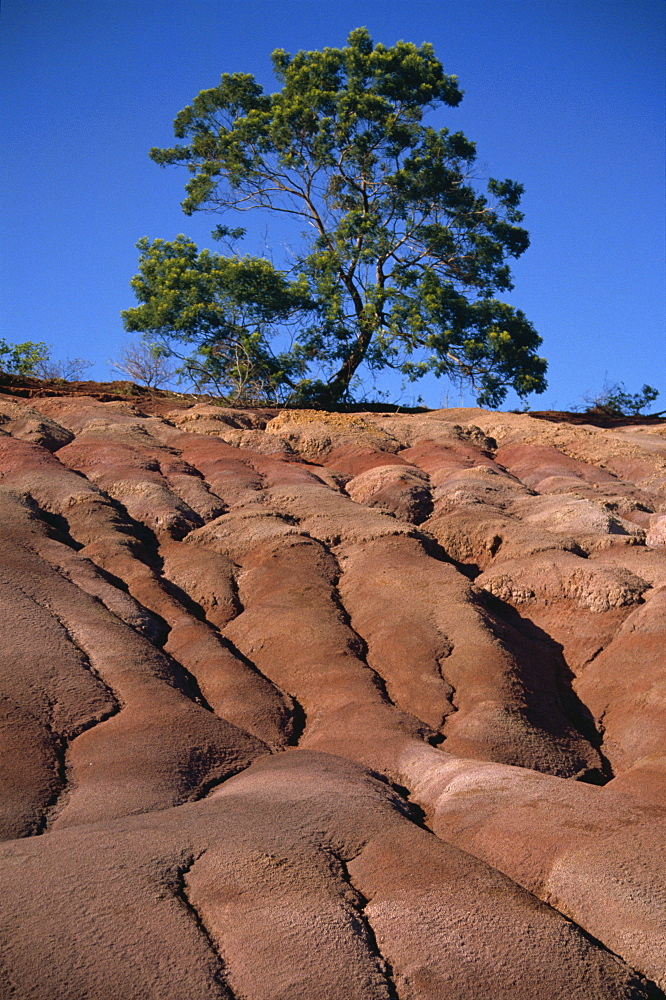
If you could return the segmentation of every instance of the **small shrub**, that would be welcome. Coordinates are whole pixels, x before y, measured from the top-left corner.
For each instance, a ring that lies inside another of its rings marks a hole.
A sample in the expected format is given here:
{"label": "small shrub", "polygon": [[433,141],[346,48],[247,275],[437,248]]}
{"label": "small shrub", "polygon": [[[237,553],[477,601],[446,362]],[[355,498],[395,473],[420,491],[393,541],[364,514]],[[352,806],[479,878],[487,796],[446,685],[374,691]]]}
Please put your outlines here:
{"label": "small shrub", "polygon": [[58,382],[69,381],[80,381],[87,370],[92,366],[92,362],[78,358],[55,361],[48,357],[39,361],[35,368],[35,376],[41,379]]}
{"label": "small shrub", "polygon": [[50,348],[46,343],[29,341],[18,344],[9,344],[0,338],[0,369],[8,374],[52,381],[72,381],[80,379],[87,368],[91,367],[92,363],[79,358],[60,360],[55,360],[51,357]]}
{"label": "small shrub", "polygon": [[0,338],[0,369],[8,374],[30,377],[31,376],[38,377],[37,372],[39,365],[45,363],[49,357],[49,348],[45,343],[28,341],[20,344],[9,344]]}
{"label": "small shrub", "polygon": [[161,346],[153,343],[141,342],[129,346],[122,350],[118,357],[109,361],[111,367],[124,374],[129,375],[131,379],[152,389],[160,389],[175,378],[175,369],[168,356],[168,352]]}
{"label": "small shrub", "polygon": [[640,415],[642,410],[654,401],[659,395],[659,391],[645,383],[640,393],[627,393],[622,382],[604,386],[602,392],[595,397],[584,399],[588,405],[585,412],[601,412],[611,416],[633,416]]}

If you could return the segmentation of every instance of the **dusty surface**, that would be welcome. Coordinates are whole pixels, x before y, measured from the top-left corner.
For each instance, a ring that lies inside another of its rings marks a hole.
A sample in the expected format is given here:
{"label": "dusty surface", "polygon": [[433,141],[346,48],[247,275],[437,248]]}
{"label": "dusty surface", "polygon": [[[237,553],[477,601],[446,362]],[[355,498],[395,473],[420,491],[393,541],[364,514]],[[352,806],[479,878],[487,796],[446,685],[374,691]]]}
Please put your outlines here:
{"label": "dusty surface", "polygon": [[409,414],[242,411],[209,405],[60,396],[33,399],[0,396],[2,659],[0,666],[0,996],[38,1000],[477,1000],[610,1000],[666,996],[666,429],[663,423],[604,428],[473,409]]}

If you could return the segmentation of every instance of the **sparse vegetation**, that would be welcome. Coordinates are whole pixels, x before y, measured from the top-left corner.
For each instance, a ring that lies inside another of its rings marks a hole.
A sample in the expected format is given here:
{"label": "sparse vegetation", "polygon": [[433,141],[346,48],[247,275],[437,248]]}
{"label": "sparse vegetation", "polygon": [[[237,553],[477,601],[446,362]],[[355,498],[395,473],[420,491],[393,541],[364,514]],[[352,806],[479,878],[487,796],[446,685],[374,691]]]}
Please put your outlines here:
{"label": "sparse vegetation", "polygon": [[623,383],[615,383],[611,384],[605,384],[601,392],[595,396],[584,396],[584,401],[587,405],[584,412],[601,413],[616,417],[641,415],[643,410],[658,398],[659,394],[658,390],[646,384],[643,385],[640,393],[627,393]]}
{"label": "sparse vegetation", "polygon": [[176,369],[169,356],[169,352],[161,345],[143,341],[125,347],[115,359],[110,359],[109,363],[111,367],[120,372],[129,376],[133,381],[152,389],[162,388],[172,382],[176,376]]}
{"label": "sparse vegetation", "polygon": [[92,363],[79,358],[59,360],[54,360],[51,356],[51,349],[46,343],[28,341],[18,344],[9,344],[0,338],[0,369],[9,375],[23,376],[58,382],[79,380]]}
{"label": "sparse vegetation", "polygon": [[59,360],[52,360],[49,355],[35,366],[35,376],[46,381],[64,382],[81,380],[88,369],[92,366],[92,362],[79,358]]}

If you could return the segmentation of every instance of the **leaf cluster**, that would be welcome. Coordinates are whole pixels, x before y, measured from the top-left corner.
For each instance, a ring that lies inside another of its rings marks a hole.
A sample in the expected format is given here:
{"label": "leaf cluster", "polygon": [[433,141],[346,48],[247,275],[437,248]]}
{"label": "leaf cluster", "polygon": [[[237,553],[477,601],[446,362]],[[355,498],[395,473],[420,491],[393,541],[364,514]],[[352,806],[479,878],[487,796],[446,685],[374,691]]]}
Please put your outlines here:
{"label": "leaf cluster", "polygon": [[[271,346],[271,335],[311,312],[313,306],[305,280],[291,281],[266,260],[250,257],[227,257],[205,250],[199,251],[194,243],[182,234],[172,241],[141,239],[137,245],[140,251],[139,271],[131,283],[139,304],[122,312],[125,329],[143,334],[146,339],[145,351],[157,358],[173,357],[182,363],[176,372],[198,391],[235,392],[245,391],[250,382],[270,396],[293,384],[307,368],[308,354],[296,340],[288,350],[275,355]],[[178,343],[195,348],[189,356],[177,348]]]}

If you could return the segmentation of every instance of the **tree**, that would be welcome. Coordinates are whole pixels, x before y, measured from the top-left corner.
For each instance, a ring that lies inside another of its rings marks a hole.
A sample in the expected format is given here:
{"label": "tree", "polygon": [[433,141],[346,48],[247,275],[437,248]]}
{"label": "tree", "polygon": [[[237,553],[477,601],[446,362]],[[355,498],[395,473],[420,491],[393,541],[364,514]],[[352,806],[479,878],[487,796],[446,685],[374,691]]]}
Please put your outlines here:
{"label": "tree", "polygon": [[111,367],[151,389],[159,389],[173,380],[175,373],[174,368],[169,359],[167,349],[158,344],[142,341],[123,348],[118,357],[109,361]]}
{"label": "tree", "polygon": [[243,212],[257,209],[305,222],[309,234],[291,267],[316,305],[318,323],[305,327],[296,343],[298,357],[322,366],[327,381],[302,381],[298,391],[330,401],[344,398],[361,363],[376,371],[389,366],[413,381],[428,371],[472,381],[483,404],[498,405],[511,385],[521,396],[544,390],[546,362],[535,353],[542,340],[522,312],[493,297],[512,288],[508,261],[521,255],[530,243],[518,208],[523,187],[513,181],[488,179],[486,195],[474,188],[475,146],[461,133],[424,125],[424,114],[441,106],[456,107],[463,98],[455,77],[446,75],[430,44],[374,45],[366,29],[353,30],[345,48],[289,54],[276,49],[271,60],[282,90],[268,95],[250,74],[223,74],[218,87],[203,91],[174,119],[175,136],[189,143],[150,151],[155,163],[184,165],[190,173],[183,211]]}

